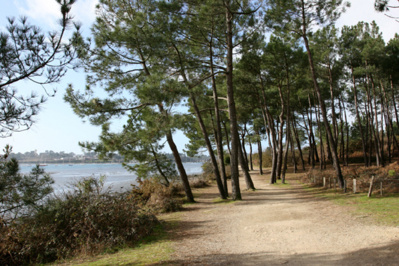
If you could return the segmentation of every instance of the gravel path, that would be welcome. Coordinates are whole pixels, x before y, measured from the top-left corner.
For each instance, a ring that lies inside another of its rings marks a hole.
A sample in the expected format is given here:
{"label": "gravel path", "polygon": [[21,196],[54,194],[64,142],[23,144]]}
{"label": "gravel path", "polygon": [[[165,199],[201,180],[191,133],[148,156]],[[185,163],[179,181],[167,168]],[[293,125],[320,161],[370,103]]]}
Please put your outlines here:
{"label": "gravel path", "polygon": [[257,190],[253,192],[243,192],[243,201],[232,203],[214,203],[218,196],[217,190],[215,186],[198,190],[197,203],[189,206],[182,213],[182,221],[173,237],[175,252],[173,260],[166,263],[176,265],[331,265],[399,265],[399,227],[374,226],[368,217],[351,214],[349,207],[338,206],[328,201],[313,197],[310,193],[305,191],[293,181],[288,180],[291,186],[272,186],[267,183],[268,175],[259,176],[256,172],[251,174]]}

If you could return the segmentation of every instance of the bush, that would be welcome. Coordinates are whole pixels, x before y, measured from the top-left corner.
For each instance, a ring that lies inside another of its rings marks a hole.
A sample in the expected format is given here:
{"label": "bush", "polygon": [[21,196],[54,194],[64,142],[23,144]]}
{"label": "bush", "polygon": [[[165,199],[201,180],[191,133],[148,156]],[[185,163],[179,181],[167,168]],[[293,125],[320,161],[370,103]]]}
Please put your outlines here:
{"label": "bush", "polygon": [[0,265],[20,265],[34,263],[46,263],[77,254],[95,254],[110,248],[132,243],[149,234],[158,222],[156,218],[150,211],[139,208],[137,200],[129,193],[112,193],[108,191],[102,192],[100,188],[103,182],[87,178],[77,184],[74,191],[66,193],[61,197],[51,199],[34,215],[30,217],[23,217],[11,224],[7,225],[3,224],[0,228]]}
{"label": "bush", "polygon": [[145,207],[150,209],[156,213],[168,212],[179,211],[182,207],[182,200],[178,199],[179,195],[180,188],[172,184],[168,186],[161,184],[158,180],[154,179],[147,179],[143,181],[139,181],[139,187],[134,186],[132,192],[132,196],[139,201],[141,206]]}

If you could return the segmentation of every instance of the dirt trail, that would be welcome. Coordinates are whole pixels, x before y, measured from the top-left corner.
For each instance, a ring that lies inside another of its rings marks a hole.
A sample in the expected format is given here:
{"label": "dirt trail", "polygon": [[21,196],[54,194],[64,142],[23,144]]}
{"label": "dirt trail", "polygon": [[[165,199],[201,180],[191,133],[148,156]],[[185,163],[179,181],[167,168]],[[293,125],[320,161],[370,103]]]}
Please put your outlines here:
{"label": "dirt trail", "polygon": [[174,242],[175,253],[172,260],[167,264],[191,265],[312,265],[399,265],[399,228],[372,225],[368,218],[357,215],[350,214],[347,207],[337,206],[330,202],[313,197],[294,182],[288,187],[274,186],[267,184],[268,175],[259,176],[258,174],[252,173],[257,192],[243,192],[243,201],[232,203],[215,203],[214,200],[218,198],[217,187],[211,187],[200,190],[196,199],[198,203],[189,206],[186,211],[182,212],[182,222],[175,233]]}

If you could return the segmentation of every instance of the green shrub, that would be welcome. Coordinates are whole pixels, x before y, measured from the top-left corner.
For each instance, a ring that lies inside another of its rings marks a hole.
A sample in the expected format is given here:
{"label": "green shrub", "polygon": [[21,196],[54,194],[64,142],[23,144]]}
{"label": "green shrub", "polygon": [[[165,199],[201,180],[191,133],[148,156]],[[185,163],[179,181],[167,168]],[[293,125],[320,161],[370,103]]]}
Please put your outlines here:
{"label": "green shrub", "polygon": [[82,253],[87,254],[94,254],[110,248],[132,243],[149,234],[158,222],[156,218],[150,211],[139,208],[137,200],[129,193],[113,193],[109,191],[101,192],[102,182],[88,178],[81,181],[75,186],[75,190],[66,193],[60,197],[49,199],[46,204],[33,215],[29,217],[23,217],[8,225],[3,224],[0,228],[0,265],[21,265],[33,263],[45,263]]}
{"label": "green shrub", "polygon": [[21,174],[18,161],[13,158],[9,158],[12,149],[8,146],[4,150],[4,155],[0,155],[0,218],[5,222],[10,223],[17,217],[28,215],[36,210],[42,203],[44,198],[48,196],[53,190],[52,185],[54,181],[43,169],[38,166],[34,167],[29,174]]}

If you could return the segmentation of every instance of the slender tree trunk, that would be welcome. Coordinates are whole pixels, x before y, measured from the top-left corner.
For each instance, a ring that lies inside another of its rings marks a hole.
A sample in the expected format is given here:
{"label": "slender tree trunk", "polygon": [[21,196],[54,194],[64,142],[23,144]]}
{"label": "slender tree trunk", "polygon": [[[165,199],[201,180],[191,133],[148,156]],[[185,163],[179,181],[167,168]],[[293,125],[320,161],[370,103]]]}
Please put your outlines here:
{"label": "slender tree trunk", "polygon": [[330,62],[328,62],[327,67],[328,67],[329,77],[329,81],[331,100],[331,111],[333,126],[334,141],[337,143],[338,143],[338,127],[337,120],[335,114],[335,102],[333,84],[333,80],[331,67]]}
{"label": "slender tree trunk", "polygon": [[[346,131],[346,150],[345,161],[345,165],[349,166],[349,127],[346,111],[345,105],[343,106],[345,119]],[[344,105],[344,101],[342,101],[343,103]]]}
{"label": "slender tree trunk", "polygon": [[297,145],[299,153],[303,171],[307,170],[305,168],[305,162],[303,158],[303,155],[299,138],[299,136],[296,126],[296,122],[295,117],[292,122],[293,126],[294,135],[296,140]]}
{"label": "slender tree trunk", "polygon": [[396,124],[397,128],[399,128],[399,117],[397,108],[396,104],[395,95],[395,91],[394,89],[392,76],[390,76],[391,90],[392,101],[395,112]]}
{"label": "slender tree trunk", "polygon": [[278,87],[281,105],[281,111],[279,117],[280,122],[278,134],[278,148],[277,167],[277,179],[281,179],[282,168],[283,164],[283,129],[285,120],[284,119],[284,113],[286,108],[281,86],[282,86],[281,83]]}
{"label": "slender tree trunk", "polygon": [[323,137],[321,129],[320,120],[320,116],[318,108],[316,106],[316,118],[318,127],[320,143],[320,170],[326,169],[325,160],[324,152],[323,141]]}
{"label": "slender tree trunk", "polygon": [[[373,93],[374,112],[375,124],[375,136],[377,144],[376,148],[378,149],[377,153],[380,161],[379,165],[384,166],[384,158],[383,145],[382,141],[383,135],[380,137],[379,127],[378,116],[377,105],[376,98],[377,98],[374,80],[373,81],[373,77],[370,73],[370,79],[372,87]],[[381,128],[381,134],[383,134],[382,130],[382,125]],[[381,121],[381,126],[383,122],[384,121]]]}
{"label": "slender tree trunk", "polygon": [[241,166],[242,171],[244,175],[245,183],[246,181],[247,190],[255,190],[255,188],[251,177],[249,173],[248,164],[247,164],[243,155],[243,148],[240,144],[239,151],[239,162]]}
{"label": "slender tree trunk", "polygon": [[336,143],[335,143],[327,117],[327,113],[323,97],[322,97],[317,78],[312,56],[307,37],[306,26],[307,21],[306,18],[305,13],[304,0],[302,0],[302,26],[303,24],[302,31],[302,37],[303,37],[308,56],[309,62],[310,67],[315,90],[320,104],[324,125],[329,139],[332,152],[332,156],[333,164],[338,180],[340,187],[343,188],[344,186],[344,181],[338,157]]}
{"label": "slender tree trunk", "polygon": [[249,163],[247,153],[245,147],[246,143],[245,142],[245,138],[247,130],[246,129],[246,124],[244,127],[243,133],[241,135],[241,143],[242,141],[241,145],[243,153],[244,162],[248,165],[249,165]]}
{"label": "slender tree trunk", "polygon": [[233,15],[230,10],[230,0],[225,0],[224,2],[226,9],[226,23],[227,57],[226,82],[227,92],[228,106],[230,122],[231,140],[231,172],[232,194],[232,200],[240,200],[242,199],[240,190],[239,179],[238,161],[239,153],[239,139],[238,130],[236,109],[234,97],[233,78]]}
{"label": "slender tree trunk", "polygon": [[221,123],[220,112],[219,108],[218,95],[214,70],[213,55],[213,40],[211,37],[209,50],[210,54],[210,68],[212,76],[211,81],[212,79],[212,87],[214,103],[214,108],[216,120],[216,132],[215,137],[217,145],[217,150],[219,161],[220,168],[222,176],[224,189],[225,191],[225,195],[228,196],[227,176],[226,173],[224,161],[223,140],[222,134]]}
{"label": "slender tree trunk", "polygon": [[[381,86],[383,91],[385,103],[387,107],[386,109],[386,113],[389,126],[393,142],[397,151],[399,151],[399,144],[395,135],[394,130],[391,114],[389,110],[391,108],[389,108],[390,106],[385,88],[383,83],[381,80]],[[393,156],[392,154],[391,156]],[[388,129],[388,126],[387,127]]]}
{"label": "slender tree trunk", "polygon": [[151,149],[151,153],[152,153],[154,158],[156,167],[159,173],[164,179],[166,183],[166,186],[169,186],[170,183],[167,177],[163,171],[160,165],[160,163],[158,159],[158,156],[153,147],[151,143],[150,145]]}
{"label": "slender tree trunk", "polygon": [[[340,140],[340,157],[343,161],[344,160],[345,154],[345,150],[344,133],[344,128],[343,111],[342,104],[343,106],[342,98],[338,98],[339,104],[340,116],[339,114],[340,120]],[[346,163],[343,164],[346,165]]]}
{"label": "slender tree trunk", "polygon": [[230,155],[231,157],[231,150],[230,146],[229,135],[226,123],[223,120],[222,122],[226,138],[226,144]]}
{"label": "slender tree trunk", "polygon": [[202,117],[201,113],[196,102],[195,96],[191,93],[190,94],[190,99],[193,106],[194,110],[195,113],[203,135],[208,152],[209,155],[213,166],[213,171],[215,175],[216,180],[219,191],[220,196],[223,200],[227,198],[220,174],[219,169],[215,155],[213,151],[212,145],[209,139],[209,136],[204,123]]}
{"label": "slender tree trunk", "polygon": [[[309,149],[308,162],[309,164],[312,168],[313,169],[315,165],[314,156],[313,152],[314,154],[312,135],[313,134],[311,129],[311,125],[308,127],[305,121],[305,117],[303,117],[304,121],[304,126],[308,133]],[[309,113],[308,109],[307,111],[307,118],[308,122],[310,122]],[[303,116],[305,115],[303,114],[302,114]]]}
{"label": "slender tree trunk", "polygon": [[[378,134],[378,118],[374,117],[378,115],[377,114],[374,110],[373,104],[372,102],[371,95],[369,87],[370,82],[369,80],[369,76],[370,75],[366,74],[367,86],[366,85],[367,101],[369,110],[369,114],[370,126],[371,132],[374,138],[374,144],[376,161],[376,165],[379,166],[381,165],[380,149],[379,145]],[[375,124],[375,121],[377,121],[377,124]]]}
{"label": "slender tree trunk", "polygon": [[249,161],[250,166],[250,170],[252,171],[254,170],[253,165],[253,152],[251,139],[250,136],[248,140],[249,140],[250,154],[249,152],[250,157],[249,155],[250,158]]}
{"label": "slender tree trunk", "polygon": [[260,76],[261,88],[263,102],[263,106],[261,103],[262,108],[262,112],[266,129],[268,134],[269,147],[271,148],[272,152],[272,167],[270,179],[270,183],[272,184],[276,183],[276,171],[277,161],[276,156],[277,158],[276,149],[277,143],[276,139],[276,135],[274,127],[274,122],[272,117],[266,104],[267,102],[262,78]]}
{"label": "slender tree trunk", "polygon": [[213,166],[213,170],[216,179],[221,199],[225,199],[227,198],[220,174],[219,169],[215,155],[209,137],[206,127],[203,121],[201,113],[199,109],[196,101],[196,97],[192,91],[193,87],[189,82],[187,77],[185,71],[181,57],[181,54],[178,48],[174,45],[175,50],[177,55],[180,60],[181,70],[181,75],[187,87],[189,94],[189,98],[191,102],[193,108],[202,133],[204,138],[205,143]]}
{"label": "slender tree trunk", "polygon": [[182,181],[183,186],[186,196],[188,202],[195,202],[194,199],[189,183],[188,178],[179,153],[175,144],[173,140],[171,131],[169,130],[166,135],[167,139],[167,141],[172,152]]}
{"label": "slender tree trunk", "polygon": [[363,154],[364,158],[364,162],[366,167],[369,166],[368,161],[367,154],[365,137],[364,135],[362,123],[359,110],[360,107],[358,103],[357,92],[357,88],[355,79],[353,66],[351,62],[351,68],[353,87],[353,91],[355,106],[356,117],[359,125],[359,129],[362,141]]}
{"label": "slender tree trunk", "polygon": [[296,157],[294,145],[292,135],[291,133],[289,136],[290,147],[292,156],[293,165],[294,169],[294,173],[297,173],[298,169]]}
{"label": "slender tree trunk", "polygon": [[261,142],[260,133],[258,132],[255,133],[258,135],[257,143],[258,147],[259,166],[259,174],[262,175],[263,175],[263,168],[262,163],[263,165],[263,159],[262,161],[263,157],[262,146]]}

